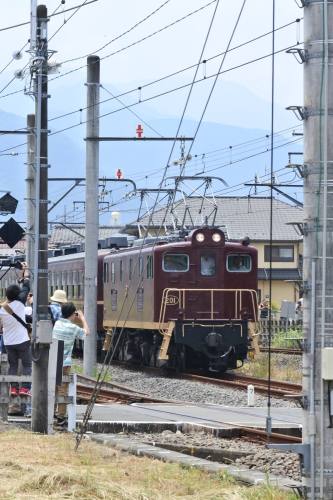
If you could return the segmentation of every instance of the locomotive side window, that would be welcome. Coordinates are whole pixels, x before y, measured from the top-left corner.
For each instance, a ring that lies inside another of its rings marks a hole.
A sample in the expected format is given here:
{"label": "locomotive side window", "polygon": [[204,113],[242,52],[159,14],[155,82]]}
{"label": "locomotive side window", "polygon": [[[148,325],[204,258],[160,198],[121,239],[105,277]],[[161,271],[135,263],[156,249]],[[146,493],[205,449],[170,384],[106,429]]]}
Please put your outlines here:
{"label": "locomotive side window", "polygon": [[146,265],[147,273],[147,279],[149,279],[153,278],[153,259],[152,255],[148,256],[147,257],[147,267]]}
{"label": "locomotive side window", "polygon": [[211,254],[202,254],[200,258],[200,272],[202,276],[214,276],[216,272],[216,260],[215,255]]}
{"label": "locomotive side window", "polygon": [[163,257],[163,263],[162,265],[163,271],[168,272],[187,272],[189,269],[189,256],[186,254],[176,254],[166,253]]}
{"label": "locomotive side window", "polygon": [[227,270],[230,272],[250,272],[252,267],[252,262],[251,257],[250,255],[238,254],[234,254],[232,255],[228,255],[227,258]]}

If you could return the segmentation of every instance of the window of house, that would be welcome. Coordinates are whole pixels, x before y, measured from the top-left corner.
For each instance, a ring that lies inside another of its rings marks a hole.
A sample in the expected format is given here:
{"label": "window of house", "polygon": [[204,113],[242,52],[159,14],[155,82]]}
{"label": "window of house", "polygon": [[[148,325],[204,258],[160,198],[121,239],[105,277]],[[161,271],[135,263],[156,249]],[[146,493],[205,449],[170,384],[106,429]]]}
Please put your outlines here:
{"label": "window of house", "polygon": [[252,260],[250,255],[242,254],[232,254],[227,256],[227,270],[230,272],[247,272],[251,271],[252,265]]}
{"label": "window of house", "polygon": [[[293,262],[294,260],[294,246],[292,245],[273,245],[272,248],[272,262]],[[265,262],[269,262],[270,260],[270,246],[265,244],[264,249],[264,256]]]}
{"label": "window of house", "polygon": [[200,258],[200,272],[202,276],[214,276],[216,272],[216,260],[215,255],[211,254],[202,254]]}
{"label": "window of house", "polygon": [[163,261],[162,265],[163,271],[168,272],[187,272],[189,269],[189,256],[186,254],[178,254],[166,253],[163,257]]}
{"label": "window of house", "polygon": [[148,256],[147,257],[147,279],[149,279],[153,278],[153,257],[154,256],[150,255]]}

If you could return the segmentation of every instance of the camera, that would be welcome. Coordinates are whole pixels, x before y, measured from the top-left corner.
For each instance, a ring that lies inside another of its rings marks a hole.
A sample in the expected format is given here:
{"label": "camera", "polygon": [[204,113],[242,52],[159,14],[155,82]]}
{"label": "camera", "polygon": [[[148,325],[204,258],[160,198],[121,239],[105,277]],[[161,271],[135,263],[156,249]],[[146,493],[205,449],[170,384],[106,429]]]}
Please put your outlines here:
{"label": "camera", "polygon": [[0,262],[0,266],[3,267],[8,267],[15,268],[21,271],[22,267],[21,261],[18,260],[14,258],[8,258],[6,259],[1,259]]}

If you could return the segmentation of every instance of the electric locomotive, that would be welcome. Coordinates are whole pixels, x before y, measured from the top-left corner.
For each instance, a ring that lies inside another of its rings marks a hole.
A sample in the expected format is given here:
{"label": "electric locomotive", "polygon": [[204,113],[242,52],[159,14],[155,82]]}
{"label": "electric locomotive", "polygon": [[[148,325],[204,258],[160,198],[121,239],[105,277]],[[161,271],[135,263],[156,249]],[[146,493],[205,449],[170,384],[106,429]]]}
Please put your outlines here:
{"label": "electric locomotive", "polygon": [[104,306],[104,327],[111,345],[110,350],[116,358],[146,365],[171,367],[181,371],[192,368],[221,372],[241,366],[247,355],[257,317],[257,251],[246,238],[242,243],[226,242],[223,230],[204,227],[195,230],[184,239],[167,241],[156,238],[153,243],[114,251],[104,256],[103,266]]}

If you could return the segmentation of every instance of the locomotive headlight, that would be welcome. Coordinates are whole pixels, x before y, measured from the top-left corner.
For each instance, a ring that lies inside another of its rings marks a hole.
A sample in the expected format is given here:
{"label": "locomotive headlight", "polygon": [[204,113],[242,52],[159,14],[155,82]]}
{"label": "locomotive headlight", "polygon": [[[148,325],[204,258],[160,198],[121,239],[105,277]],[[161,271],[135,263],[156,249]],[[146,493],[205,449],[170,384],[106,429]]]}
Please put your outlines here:
{"label": "locomotive headlight", "polygon": [[217,233],[213,233],[212,238],[212,239],[215,243],[219,243],[220,242],[222,238],[221,239],[221,234]]}
{"label": "locomotive headlight", "polygon": [[197,233],[195,237],[198,242],[202,242],[206,239],[205,238],[204,234],[199,232],[200,233]]}

